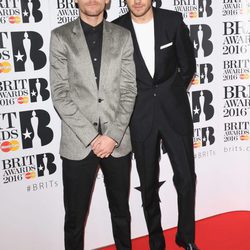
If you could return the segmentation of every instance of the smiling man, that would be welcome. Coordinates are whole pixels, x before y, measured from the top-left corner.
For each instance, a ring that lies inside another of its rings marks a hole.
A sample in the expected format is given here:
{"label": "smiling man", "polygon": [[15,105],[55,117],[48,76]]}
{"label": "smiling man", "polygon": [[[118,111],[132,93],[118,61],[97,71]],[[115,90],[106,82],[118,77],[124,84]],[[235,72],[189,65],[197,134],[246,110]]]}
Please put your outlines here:
{"label": "smiling man", "polygon": [[113,22],[131,30],[135,50],[134,55],[138,93],[130,125],[133,150],[140,179],[144,213],[149,234],[150,250],[162,250],[166,248],[161,223],[161,213],[159,203],[158,189],[160,146],[161,140],[168,153],[174,173],[173,179],[178,195],[178,229],[175,242],[187,250],[197,250],[195,243],[195,218],[194,214],[196,177],[194,167],[193,140],[193,123],[187,93],[187,89],[195,71],[196,66],[193,47],[189,37],[189,31],[183,21],[181,13],[152,7],[152,2],[161,5],[161,1],[143,0],[126,0],[129,12]]}
{"label": "smiling man", "polygon": [[92,192],[99,164],[103,173],[111,216],[114,238],[117,249],[122,250],[131,249],[130,230],[130,215],[128,201],[131,158],[131,144],[128,124],[133,110],[136,93],[135,68],[133,58],[133,46],[130,31],[104,20],[104,9],[110,0],[75,0],[80,10],[80,17],[76,20],[53,30],[51,35],[50,58],[51,65],[50,70],[52,98],[54,105],[60,116],[62,124],[60,154],[62,158],[65,214],[65,250],[83,250],[83,240],[84,228],[86,221]]}

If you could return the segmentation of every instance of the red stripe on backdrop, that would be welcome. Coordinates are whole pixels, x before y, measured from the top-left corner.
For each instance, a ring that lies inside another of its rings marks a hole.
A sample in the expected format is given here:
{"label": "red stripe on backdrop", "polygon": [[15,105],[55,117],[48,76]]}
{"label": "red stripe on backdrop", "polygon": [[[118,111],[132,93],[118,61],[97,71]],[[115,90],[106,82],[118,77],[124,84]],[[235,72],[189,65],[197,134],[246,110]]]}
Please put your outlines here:
{"label": "red stripe on backdrop", "polygon": [[[201,250],[250,250],[250,211],[240,211],[236,212],[231,212],[218,215],[197,221],[196,224],[196,232],[197,244]],[[167,243],[167,250],[179,250],[184,249],[178,247],[175,243],[176,228],[175,228],[164,231],[165,238]],[[148,243],[148,236],[135,239],[132,242],[133,250],[149,250]],[[113,246],[109,246],[111,247],[99,248],[102,250],[113,250],[117,249]]]}

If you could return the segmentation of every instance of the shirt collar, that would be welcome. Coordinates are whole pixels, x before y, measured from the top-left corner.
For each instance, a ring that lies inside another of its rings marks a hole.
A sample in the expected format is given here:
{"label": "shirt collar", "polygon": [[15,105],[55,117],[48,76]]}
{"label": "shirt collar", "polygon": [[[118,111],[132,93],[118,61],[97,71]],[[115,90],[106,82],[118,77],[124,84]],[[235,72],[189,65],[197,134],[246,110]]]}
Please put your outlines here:
{"label": "shirt collar", "polygon": [[84,33],[88,33],[92,31],[95,31],[100,32],[102,30],[103,26],[103,21],[96,26],[92,26],[85,22],[81,19],[80,18],[81,25],[84,32]]}

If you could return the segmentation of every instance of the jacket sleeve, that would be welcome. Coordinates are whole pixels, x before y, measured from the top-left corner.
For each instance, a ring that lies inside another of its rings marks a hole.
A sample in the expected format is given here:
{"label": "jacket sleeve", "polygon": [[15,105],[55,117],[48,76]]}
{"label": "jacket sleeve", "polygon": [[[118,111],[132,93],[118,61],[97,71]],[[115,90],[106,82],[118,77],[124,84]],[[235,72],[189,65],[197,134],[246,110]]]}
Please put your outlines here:
{"label": "jacket sleeve", "polygon": [[180,69],[180,75],[183,80],[184,86],[187,88],[189,85],[196,70],[196,65],[194,52],[194,48],[189,35],[189,30],[188,28],[183,21],[182,15],[180,14],[179,20],[176,33],[176,49],[178,65]]}
{"label": "jacket sleeve", "polygon": [[78,107],[74,101],[71,96],[70,89],[70,84],[68,80],[68,68],[67,51],[59,34],[55,30],[51,32],[50,51],[50,80],[52,99],[55,108],[59,114],[60,118],[67,124],[83,144],[87,147],[91,142],[98,134],[98,133],[90,121],[80,112]]}
{"label": "jacket sleeve", "polygon": [[114,139],[119,145],[128,126],[130,119],[131,115],[133,111],[135,100],[137,94],[136,81],[135,64],[134,66],[133,54],[134,50],[133,47],[132,38],[129,31],[124,44],[122,51],[122,64],[121,68],[120,91],[120,102],[118,108],[116,112],[116,117],[114,121],[110,125],[105,133],[108,136]]}

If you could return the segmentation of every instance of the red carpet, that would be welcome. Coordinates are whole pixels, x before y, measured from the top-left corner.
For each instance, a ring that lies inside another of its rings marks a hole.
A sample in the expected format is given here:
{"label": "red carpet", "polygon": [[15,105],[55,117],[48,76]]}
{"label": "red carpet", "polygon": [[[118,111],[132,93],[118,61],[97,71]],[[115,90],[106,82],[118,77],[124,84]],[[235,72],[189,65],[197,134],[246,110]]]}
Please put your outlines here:
{"label": "red carpet", "polygon": [[[245,212],[232,212],[219,215],[207,218],[196,222],[196,242],[200,249],[201,250],[250,250],[250,212]],[[175,228],[164,231],[167,244],[167,250],[179,250],[184,249],[178,247],[175,243],[175,238],[176,228]],[[147,237],[142,237],[133,240],[132,245],[134,250],[149,250]],[[102,248],[100,250],[113,250],[117,249],[113,246]]]}

